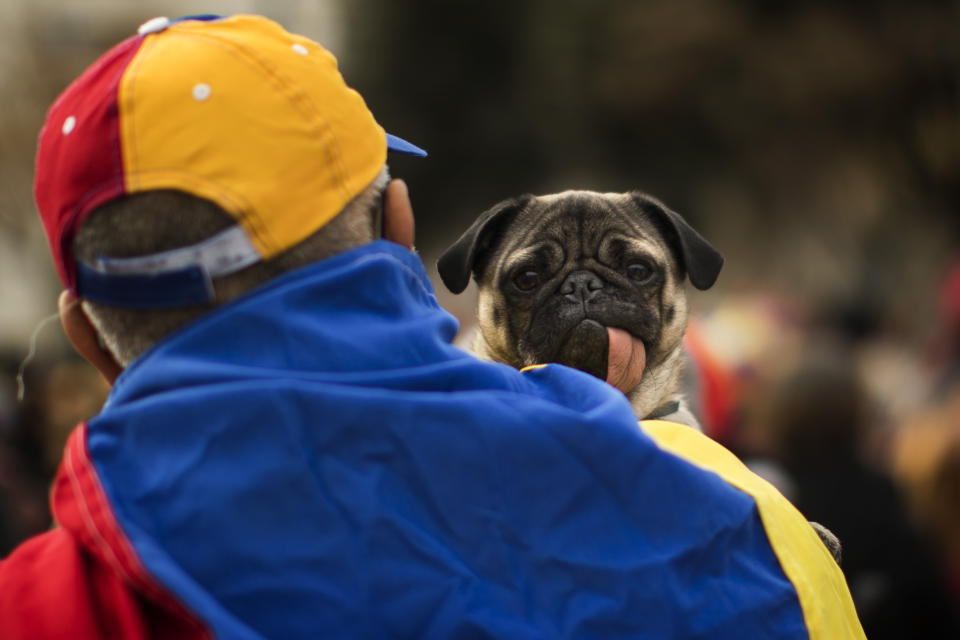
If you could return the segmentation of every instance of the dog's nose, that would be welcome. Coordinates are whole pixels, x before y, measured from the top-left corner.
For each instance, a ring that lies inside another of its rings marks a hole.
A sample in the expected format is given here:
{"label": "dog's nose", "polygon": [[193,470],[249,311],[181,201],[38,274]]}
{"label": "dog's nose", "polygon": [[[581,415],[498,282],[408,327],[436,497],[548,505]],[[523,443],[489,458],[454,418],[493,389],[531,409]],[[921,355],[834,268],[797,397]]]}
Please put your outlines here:
{"label": "dog's nose", "polygon": [[559,292],[566,297],[572,302],[587,302],[596,295],[596,292],[604,288],[603,282],[597,275],[590,271],[586,270],[579,270],[568,275],[561,285]]}

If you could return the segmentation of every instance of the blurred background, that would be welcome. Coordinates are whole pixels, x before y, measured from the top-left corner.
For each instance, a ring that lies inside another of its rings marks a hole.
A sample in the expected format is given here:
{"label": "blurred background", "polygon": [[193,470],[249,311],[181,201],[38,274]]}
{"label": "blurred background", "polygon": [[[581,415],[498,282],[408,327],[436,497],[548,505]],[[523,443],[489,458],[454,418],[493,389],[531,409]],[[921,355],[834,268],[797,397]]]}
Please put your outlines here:
{"label": "blurred background", "polygon": [[[833,529],[845,544],[844,568],[869,637],[960,637],[956,621],[960,591],[960,9],[957,0],[876,1],[638,0],[547,1],[357,0],[141,0],[3,0],[0,4],[0,254],[0,557],[25,537],[51,525],[45,497],[66,435],[76,422],[96,413],[108,390],[89,366],[71,355],[56,321],[36,328],[54,309],[59,288],[30,193],[35,140],[48,104],[95,58],[154,15],[259,12],[323,43],[337,55],[347,81],[361,92],[385,128],[429,150],[428,160],[391,159],[392,173],[408,181],[418,218],[418,247],[428,267],[480,212],[507,197],[575,188],[649,192],[680,212],[727,257],[726,267],[714,290],[692,293],[690,395],[710,435],[722,441],[783,490],[808,517]],[[475,293],[451,297],[435,279],[440,301],[469,326]],[[16,375],[35,335],[36,355],[23,370],[24,397],[18,402]]]}

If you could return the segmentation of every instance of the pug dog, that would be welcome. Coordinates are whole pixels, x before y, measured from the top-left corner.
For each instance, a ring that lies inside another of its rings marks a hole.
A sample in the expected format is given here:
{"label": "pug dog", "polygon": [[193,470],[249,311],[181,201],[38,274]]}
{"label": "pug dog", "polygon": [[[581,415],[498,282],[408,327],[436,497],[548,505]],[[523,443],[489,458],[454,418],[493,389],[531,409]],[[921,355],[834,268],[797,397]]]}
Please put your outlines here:
{"label": "pug dog", "polygon": [[618,194],[587,191],[570,191],[543,196],[526,195],[504,201],[483,213],[438,260],[438,272],[444,284],[453,294],[463,292],[472,276],[479,286],[477,329],[471,350],[478,356],[520,368],[535,364],[559,363],[585,371],[622,389],[640,419],[664,419],[699,427],[696,419],[687,406],[679,389],[684,352],[682,341],[687,326],[688,306],[684,285],[687,279],[700,291],[712,287],[723,265],[723,257],[679,215],[643,192]]}
{"label": "pug dog", "polygon": [[[688,306],[684,285],[687,279],[698,290],[708,290],[716,281],[725,259],[677,213],[641,191],[621,194],[586,191],[567,191],[543,196],[526,195],[501,202],[482,214],[438,260],[438,274],[452,293],[462,293],[473,276],[479,289],[476,331],[472,351],[478,356],[517,367],[554,362],[577,368],[608,382],[625,393],[639,419],[668,419],[699,428],[698,422],[686,405],[679,388],[684,352],[682,341],[687,326]],[[839,564],[842,544],[824,525],[809,523]]]}

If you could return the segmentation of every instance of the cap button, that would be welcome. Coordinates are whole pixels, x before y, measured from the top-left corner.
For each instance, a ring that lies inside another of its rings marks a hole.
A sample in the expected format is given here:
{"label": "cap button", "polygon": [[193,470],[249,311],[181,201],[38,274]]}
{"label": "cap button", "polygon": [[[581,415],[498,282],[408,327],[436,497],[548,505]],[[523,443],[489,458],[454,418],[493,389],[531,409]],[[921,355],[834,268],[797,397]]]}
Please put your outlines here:
{"label": "cap button", "polygon": [[143,23],[137,30],[138,35],[142,35],[159,32],[167,28],[171,22],[169,18],[165,17],[155,17]]}

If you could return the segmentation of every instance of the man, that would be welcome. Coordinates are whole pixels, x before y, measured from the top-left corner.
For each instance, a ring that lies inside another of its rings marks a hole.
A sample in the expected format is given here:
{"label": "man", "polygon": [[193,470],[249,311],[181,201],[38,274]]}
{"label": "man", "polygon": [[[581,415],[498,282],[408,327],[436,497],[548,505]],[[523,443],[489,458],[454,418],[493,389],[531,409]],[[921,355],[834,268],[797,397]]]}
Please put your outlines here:
{"label": "man", "polygon": [[413,214],[404,185],[385,176],[386,149],[423,153],[382,131],[357,94],[345,86],[328,51],[257,16],[150,21],[85,72],[50,109],[38,150],[36,197],[65,290],[59,301],[70,342],[115,385],[102,412],[71,435],[51,495],[58,528],[25,543],[0,565],[0,614],[5,638],[590,637],[863,637],[842,574],[800,513],[721,448],[686,427],[646,422],[641,431],[623,394],[583,373],[552,365],[524,372],[480,361],[450,345],[457,323],[439,307],[413,245]]}

